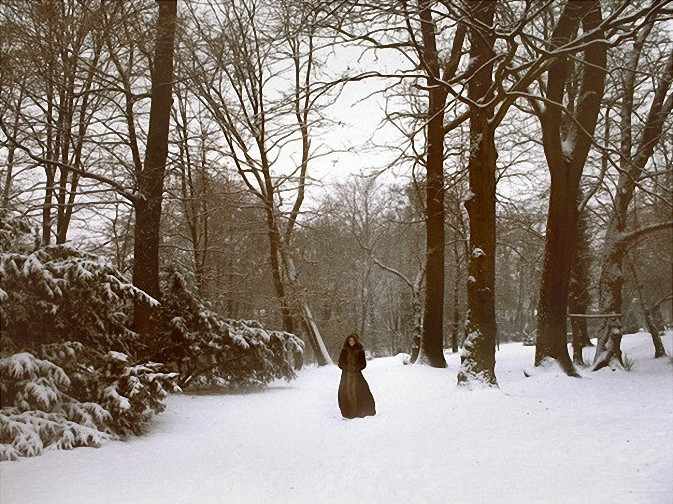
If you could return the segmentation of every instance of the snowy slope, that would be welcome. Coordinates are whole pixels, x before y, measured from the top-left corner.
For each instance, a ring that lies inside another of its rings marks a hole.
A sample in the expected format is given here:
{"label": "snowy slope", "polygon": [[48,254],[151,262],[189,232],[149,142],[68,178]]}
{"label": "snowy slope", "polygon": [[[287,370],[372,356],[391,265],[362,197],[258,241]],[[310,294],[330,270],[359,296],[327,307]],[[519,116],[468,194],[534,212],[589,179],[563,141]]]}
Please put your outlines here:
{"label": "snowy slope", "polygon": [[[458,355],[448,355],[449,369],[404,366],[397,357],[370,361],[365,373],[377,402],[378,416],[347,421],[341,418],[335,400],[340,371],[335,367],[305,369],[295,382],[278,384],[261,393],[246,395],[177,395],[170,398],[167,411],[160,416],[148,435],[125,442],[110,442],[102,448],[47,453],[40,457],[0,463],[0,500],[1,504],[66,503],[251,503],[475,503],[587,503],[670,504],[673,500],[673,369],[670,358],[654,360],[649,334],[626,335],[622,346],[635,363],[632,372],[604,370],[594,374],[583,370],[584,379],[571,379],[554,370],[534,371],[532,378],[524,378],[522,369],[531,370],[534,348],[515,344],[503,345],[496,358],[500,390],[465,391],[455,388]],[[669,355],[673,348],[673,333],[664,339]]]}

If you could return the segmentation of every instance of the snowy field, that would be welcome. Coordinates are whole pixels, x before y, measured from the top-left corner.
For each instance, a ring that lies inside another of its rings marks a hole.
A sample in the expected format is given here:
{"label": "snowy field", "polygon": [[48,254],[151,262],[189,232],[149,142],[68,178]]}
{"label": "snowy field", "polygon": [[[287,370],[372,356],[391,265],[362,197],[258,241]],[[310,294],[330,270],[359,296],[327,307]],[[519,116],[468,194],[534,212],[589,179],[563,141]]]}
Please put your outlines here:
{"label": "snowy field", "polygon": [[[165,413],[159,416],[148,435],[125,442],[110,442],[99,449],[80,448],[72,451],[52,451],[38,457],[0,464],[0,500],[1,504],[155,503],[159,504],[388,503],[524,504],[581,503],[672,504],[673,496],[673,366],[670,358],[654,360],[649,334],[625,335],[622,347],[634,363],[632,371],[582,371],[583,379],[567,378],[553,368],[525,378],[521,369],[531,370],[534,348],[515,344],[503,345],[496,358],[500,390],[459,391],[454,385],[459,362],[458,355],[448,355],[448,370],[403,365],[397,357],[370,361],[364,372],[377,402],[377,417],[342,420],[335,402],[340,371],[336,367],[304,369],[296,381],[276,385],[263,392],[247,395],[172,395]],[[673,349],[673,334],[669,332],[664,340],[669,356]]]}

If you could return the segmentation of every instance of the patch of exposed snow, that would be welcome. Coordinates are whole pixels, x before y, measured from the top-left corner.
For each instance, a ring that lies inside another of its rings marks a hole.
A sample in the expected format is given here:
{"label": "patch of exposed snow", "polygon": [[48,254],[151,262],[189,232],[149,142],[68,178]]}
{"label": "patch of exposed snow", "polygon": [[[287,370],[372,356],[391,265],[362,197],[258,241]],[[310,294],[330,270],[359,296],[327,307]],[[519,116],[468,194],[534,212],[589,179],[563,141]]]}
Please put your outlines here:
{"label": "patch of exposed snow", "polygon": [[[226,502],[253,504],[375,503],[398,504],[420,502],[427,504],[535,503],[560,504],[590,502],[663,503],[673,502],[673,451],[667,448],[673,438],[673,375],[669,358],[654,360],[651,339],[647,333],[623,337],[622,348],[636,364],[631,372],[581,370],[584,379],[567,378],[558,367],[539,369],[527,379],[521,371],[532,365],[535,349],[518,343],[502,344],[497,354],[496,371],[500,388],[466,391],[456,386],[459,354],[446,353],[447,369],[403,365],[399,357],[370,360],[364,372],[377,403],[377,416],[343,421],[335,399],[341,371],[335,366],[305,368],[294,383],[279,382],[264,392],[246,395],[174,395],[147,435],[122,442],[105,442],[101,449],[78,448],[72,451],[55,451],[30,459],[0,463],[0,501],[4,504],[48,502],[54,504],[82,504],[91,502],[91,494],[99,504],[218,504]],[[663,339],[669,355],[673,349],[673,333],[668,332]],[[594,348],[586,348],[585,359],[590,362]]]}

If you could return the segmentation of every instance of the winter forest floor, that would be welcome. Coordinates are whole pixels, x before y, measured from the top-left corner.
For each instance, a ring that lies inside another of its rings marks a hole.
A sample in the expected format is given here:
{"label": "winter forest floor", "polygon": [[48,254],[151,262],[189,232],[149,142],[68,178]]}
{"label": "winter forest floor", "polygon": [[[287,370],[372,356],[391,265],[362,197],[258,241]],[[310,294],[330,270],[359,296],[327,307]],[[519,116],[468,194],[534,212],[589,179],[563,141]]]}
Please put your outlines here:
{"label": "winter forest floor", "polygon": [[[525,378],[522,369],[532,370],[534,348],[515,344],[501,345],[496,366],[500,390],[457,390],[455,382],[459,355],[447,354],[448,370],[403,365],[397,357],[372,360],[364,372],[377,402],[378,416],[347,421],[341,418],[335,400],[340,371],[336,367],[304,369],[296,381],[276,384],[263,392],[246,395],[174,395],[147,435],[122,442],[110,442],[99,449],[78,448],[72,451],[50,451],[39,457],[0,463],[0,503],[5,504],[69,503],[129,504],[276,503],[458,503],[585,503],[670,504],[673,500],[673,365],[670,357],[654,360],[649,334],[625,335],[622,346],[634,364],[631,372],[605,370],[595,373],[583,369],[583,379],[568,378],[556,370],[534,371],[532,378]],[[669,356],[673,349],[673,332],[664,337]]]}

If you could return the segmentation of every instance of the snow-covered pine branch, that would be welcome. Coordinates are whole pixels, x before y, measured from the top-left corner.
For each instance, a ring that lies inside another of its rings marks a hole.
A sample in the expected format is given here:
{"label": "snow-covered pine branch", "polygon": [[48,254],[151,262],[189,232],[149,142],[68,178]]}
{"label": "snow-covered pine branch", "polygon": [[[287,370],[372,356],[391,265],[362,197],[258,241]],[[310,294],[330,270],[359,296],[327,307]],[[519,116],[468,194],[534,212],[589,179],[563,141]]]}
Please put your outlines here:
{"label": "snow-covered pine branch", "polygon": [[293,334],[265,329],[258,321],[246,320],[229,320],[210,310],[199,300],[189,292],[182,276],[174,271],[169,275],[163,295],[161,311],[162,327],[160,334],[162,351],[155,357],[179,372],[179,386],[234,388],[256,386],[263,386],[276,379],[294,379],[295,369],[303,353],[303,341]]}

